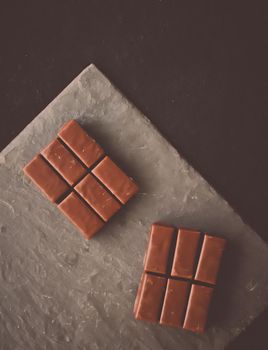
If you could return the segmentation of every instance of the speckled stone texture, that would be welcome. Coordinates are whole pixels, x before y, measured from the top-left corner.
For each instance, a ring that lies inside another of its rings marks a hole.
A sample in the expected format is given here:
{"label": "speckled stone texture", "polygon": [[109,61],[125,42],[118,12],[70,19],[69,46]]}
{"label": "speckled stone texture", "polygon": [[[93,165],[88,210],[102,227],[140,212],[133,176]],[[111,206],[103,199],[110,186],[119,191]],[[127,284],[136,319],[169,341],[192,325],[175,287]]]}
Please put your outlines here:
{"label": "speckled stone texture", "polygon": [[[120,349],[184,350],[205,349],[223,349],[229,341],[241,332],[268,304],[268,280],[267,271],[268,261],[267,246],[241,219],[195,170],[190,167],[152,125],[98,70],[94,65],[87,68],[42,112],[10,144],[1,154],[0,197],[0,350],[71,349],[109,350]],[[160,221],[178,226],[196,228],[225,236],[228,242],[221,275],[214,298],[208,331],[203,335],[148,324],[134,320],[132,312],[137,288],[143,267],[142,263],[151,222]],[[136,179],[141,189],[139,194],[125,206],[95,238],[87,242],[53,205],[24,177],[21,168],[52,140],[63,123],[72,118],[76,118],[125,170]]]}

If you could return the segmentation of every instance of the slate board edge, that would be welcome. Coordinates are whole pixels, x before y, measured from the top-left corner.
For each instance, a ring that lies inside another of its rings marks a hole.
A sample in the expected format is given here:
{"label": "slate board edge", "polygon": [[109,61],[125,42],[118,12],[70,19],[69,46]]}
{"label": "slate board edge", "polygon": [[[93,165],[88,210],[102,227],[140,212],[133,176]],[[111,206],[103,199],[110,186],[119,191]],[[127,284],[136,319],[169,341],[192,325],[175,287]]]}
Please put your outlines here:
{"label": "slate board edge", "polygon": [[[115,90],[118,91],[127,104],[131,105],[131,109],[132,108],[137,111],[137,113],[144,123],[149,124],[151,129],[161,140],[166,146],[182,164],[187,170],[190,174],[192,172],[198,174],[200,178],[203,182],[207,189],[221,198],[224,203],[230,207],[226,200],[224,200],[222,196],[216,192],[210,184],[191,166],[188,163],[168,141],[167,141],[150,121],[147,117],[146,117],[131,103],[127,100],[124,96],[103,74],[92,64],[86,68],[54,99],[31,123],[26,126],[24,130],[16,137],[10,143],[0,154],[0,165],[5,163],[8,167],[8,163],[12,161],[12,151],[16,149],[21,142],[24,142],[27,136],[28,132],[30,133],[34,130],[34,126],[42,119],[43,113],[47,113],[50,108],[53,107],[54,101],[58,100],[58,98],[66,94],[74,81],[79,81],[80,77],[87,73],[89,71],[94,72],[100,76],[108,83],[112,85]],[[235,211],[233,208],[231,208],[239,220],[252,231],[254,232],[242,219]],[[267,246],[265,242],[255,232],[256,239],[259,239],[259,244],[263,244]],[[246,324],[245,327],[240,329],[240,330],[236,335],[246,328]],[[259,313],[255,314],[255,318],[261,311],[259,309]],[[248,324],[249,324],[251,320],[248,320]]]}

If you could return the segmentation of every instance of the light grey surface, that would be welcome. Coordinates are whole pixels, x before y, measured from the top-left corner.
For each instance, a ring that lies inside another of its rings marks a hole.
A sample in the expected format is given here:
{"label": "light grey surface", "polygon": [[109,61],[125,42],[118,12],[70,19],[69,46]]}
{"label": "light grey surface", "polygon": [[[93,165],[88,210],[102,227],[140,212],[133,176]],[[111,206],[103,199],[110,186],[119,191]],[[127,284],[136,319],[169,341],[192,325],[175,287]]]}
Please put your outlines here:
{"label": "light grey surface", "polygon": [[[230,340],[241,332],[264,308],[268,301],[267,274],[268,259],[267,246],[240,218],[197,172],[190,167],[142,114],[122,96],[94,65],[87,68],[41,113],[11,143],[1,154],[0,197],[0,349],[8,350],[69,349],[111,350],[116,349],[171,349],[223,349]],[[150,325],[133,319],[132,312],[137,286],[142,270],[142,262],[151,223],[156,221],[196,228],[223,235],[229,239],[221,277],[214,300],[209,330],[203,335],[196,335],[189,332]],[[127,172],[136,179],[141,188],[140,193],[93,239],[87,242],[50,202],[24,177],[21,168],[38,152],[52,140],[63,123],[72,118],[77,118]]]}

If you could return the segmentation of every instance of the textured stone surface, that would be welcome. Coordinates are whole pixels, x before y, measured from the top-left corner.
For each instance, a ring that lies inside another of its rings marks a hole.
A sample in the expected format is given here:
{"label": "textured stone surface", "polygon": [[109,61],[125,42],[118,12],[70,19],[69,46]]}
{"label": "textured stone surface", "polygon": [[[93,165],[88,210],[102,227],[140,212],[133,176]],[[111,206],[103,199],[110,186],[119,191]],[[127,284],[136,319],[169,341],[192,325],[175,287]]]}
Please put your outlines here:
{"label": "textured stone surface", "polygon": [[[92,64],[80,74],[62,93],[21,132],[1,154],[0,201],[0,349],[8,350],[23,349],[31,350],[42,349],[153,349],[222,349],[230,340],[241,332],[264,308],[268,301],[267,278],[268,253],[266,245],[241,219],[198,173],[191,168],[138,110],[125,99]],[[132,312],[136,291],[142,270],[142,262],[150,226],[153,221],[163,221],[169,224],[196,228],[223,235],[229,240],[224,260],[222,273],[213,303],[209,329],[203,336],[184,331],[151,325],[134,320]],[[61,125],[70,118],[77,118],[83,125],[124,169],[137,180],[141,188],[140,193],[125,206],[95,238],[87,242],[53,205],[24,177],[21,169],[30,159],[53,139]]]}

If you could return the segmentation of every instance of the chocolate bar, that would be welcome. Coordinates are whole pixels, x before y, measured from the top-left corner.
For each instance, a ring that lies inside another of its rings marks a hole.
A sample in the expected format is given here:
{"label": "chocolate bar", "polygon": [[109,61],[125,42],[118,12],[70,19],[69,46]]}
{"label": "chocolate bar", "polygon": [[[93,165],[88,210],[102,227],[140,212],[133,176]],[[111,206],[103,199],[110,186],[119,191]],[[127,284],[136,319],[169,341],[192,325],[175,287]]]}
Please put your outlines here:
{"label": "chocolate bar", "polygon": [[226,241],[224,238],[214,236],[194,230],[184,229],[177,230],[173,227],[160,224],[153,224],[151,229],[148,246],[144,261],[144,271],[138,291],[134,307],[134,315],[136,319],[173,327],[186,329],[195,332],[200,333],[204,332],[206,326],[209,308],[213,292],[215,286]]}
{"label": "chocolate bar", "polygon": [[89,239],[104,226],[105,223],[131,198],[137,193],[138,187],[134,180],[126,175],[109,157],[105,156],[104,150],[97,143],[94,139],[89,136],[75,120],[69,120],[58,133],[58,137],[51,142],[46,148],[24,167],[24,172],[37,186],[51,202],[56,203],[61,212],[81,231],[85,238]]}

